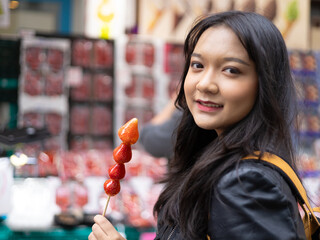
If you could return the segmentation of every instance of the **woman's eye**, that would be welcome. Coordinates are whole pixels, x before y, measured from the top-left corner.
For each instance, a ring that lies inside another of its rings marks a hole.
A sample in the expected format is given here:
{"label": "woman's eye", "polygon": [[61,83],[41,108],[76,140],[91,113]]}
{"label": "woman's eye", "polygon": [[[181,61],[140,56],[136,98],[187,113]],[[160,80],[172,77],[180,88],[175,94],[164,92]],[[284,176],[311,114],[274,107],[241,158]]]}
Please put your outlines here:
{"label": "woman's eye", "polygon": [[199,69],[204,67],[203,66],[201,63],[197,62],[191,62],[190,66],[195,69]]}
{"label": "woman's eye", "polygon": [[226,73],[235,74],[239,74],[240,72],[237,68],[231,67],[227,67],[229,68],[225,68],[224,71],[228,72]]}

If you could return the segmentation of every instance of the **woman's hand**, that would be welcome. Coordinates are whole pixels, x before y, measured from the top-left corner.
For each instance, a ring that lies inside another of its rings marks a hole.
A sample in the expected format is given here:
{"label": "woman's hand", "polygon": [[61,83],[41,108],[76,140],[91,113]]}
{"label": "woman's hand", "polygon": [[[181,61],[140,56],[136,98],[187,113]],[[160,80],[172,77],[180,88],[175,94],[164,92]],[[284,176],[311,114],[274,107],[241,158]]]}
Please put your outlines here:
{"label": "woman's hand", "polygon": [[92,227],[92,231],[89,236],[88,239],[91,240],[126,240],[121,235],[106,218],[101,215],[96,215],[94,218],[95,223]]}

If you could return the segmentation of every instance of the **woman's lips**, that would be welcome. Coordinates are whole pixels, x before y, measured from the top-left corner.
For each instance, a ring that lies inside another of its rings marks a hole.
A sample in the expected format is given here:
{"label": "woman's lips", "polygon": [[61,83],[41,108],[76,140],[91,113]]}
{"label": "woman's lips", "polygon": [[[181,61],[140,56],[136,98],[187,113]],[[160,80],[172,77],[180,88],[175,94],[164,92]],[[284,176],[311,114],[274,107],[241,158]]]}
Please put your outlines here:
{"label": "woman's lips", "polygon": [[201,111],[212,112],[219,110],[223,108],[223,105],[208,101],[196,100],[197,105],[198,107]]}

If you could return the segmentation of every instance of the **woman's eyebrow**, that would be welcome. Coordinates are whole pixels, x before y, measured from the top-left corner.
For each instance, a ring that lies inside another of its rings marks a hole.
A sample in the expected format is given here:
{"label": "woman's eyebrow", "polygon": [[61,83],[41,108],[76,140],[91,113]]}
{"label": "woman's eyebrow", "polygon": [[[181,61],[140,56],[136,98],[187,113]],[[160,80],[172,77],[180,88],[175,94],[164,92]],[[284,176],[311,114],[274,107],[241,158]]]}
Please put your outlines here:
{"label": "woman's eyebrow", "polygon": [[240,63],[245,65],[250,66],[250,64],[243,60],[238,58],[232,57],[227,57],[223,59],[226,61],[232,61]]}
{"label": "woman's eyebrow", "polygon": [[202,58],[201,54],[196,53],[192,53],[191,56],[196,57]]}
{"label": "woman's eyebrow", "polygon": [[[222,59],[225,61],[232,61],[240,63],[247,66],[250,66],[250,64],[243,60],[239,58],[233,57],[226,57]],[[202,55],[198,53],[192,53],[191,56],[194,57],[202,58]]]}

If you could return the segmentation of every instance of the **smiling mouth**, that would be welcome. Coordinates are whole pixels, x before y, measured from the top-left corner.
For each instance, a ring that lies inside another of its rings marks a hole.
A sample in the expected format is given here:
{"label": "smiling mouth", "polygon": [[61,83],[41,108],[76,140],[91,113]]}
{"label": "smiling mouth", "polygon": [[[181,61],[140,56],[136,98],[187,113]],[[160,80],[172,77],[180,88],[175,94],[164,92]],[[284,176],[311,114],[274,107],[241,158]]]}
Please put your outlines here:
{"label": "smiling mouth", "polygon": [[198,99],[197,103],[203,106],[211,108],[221,108],[224,106],[222,105],[210,102],[199,101]]}

